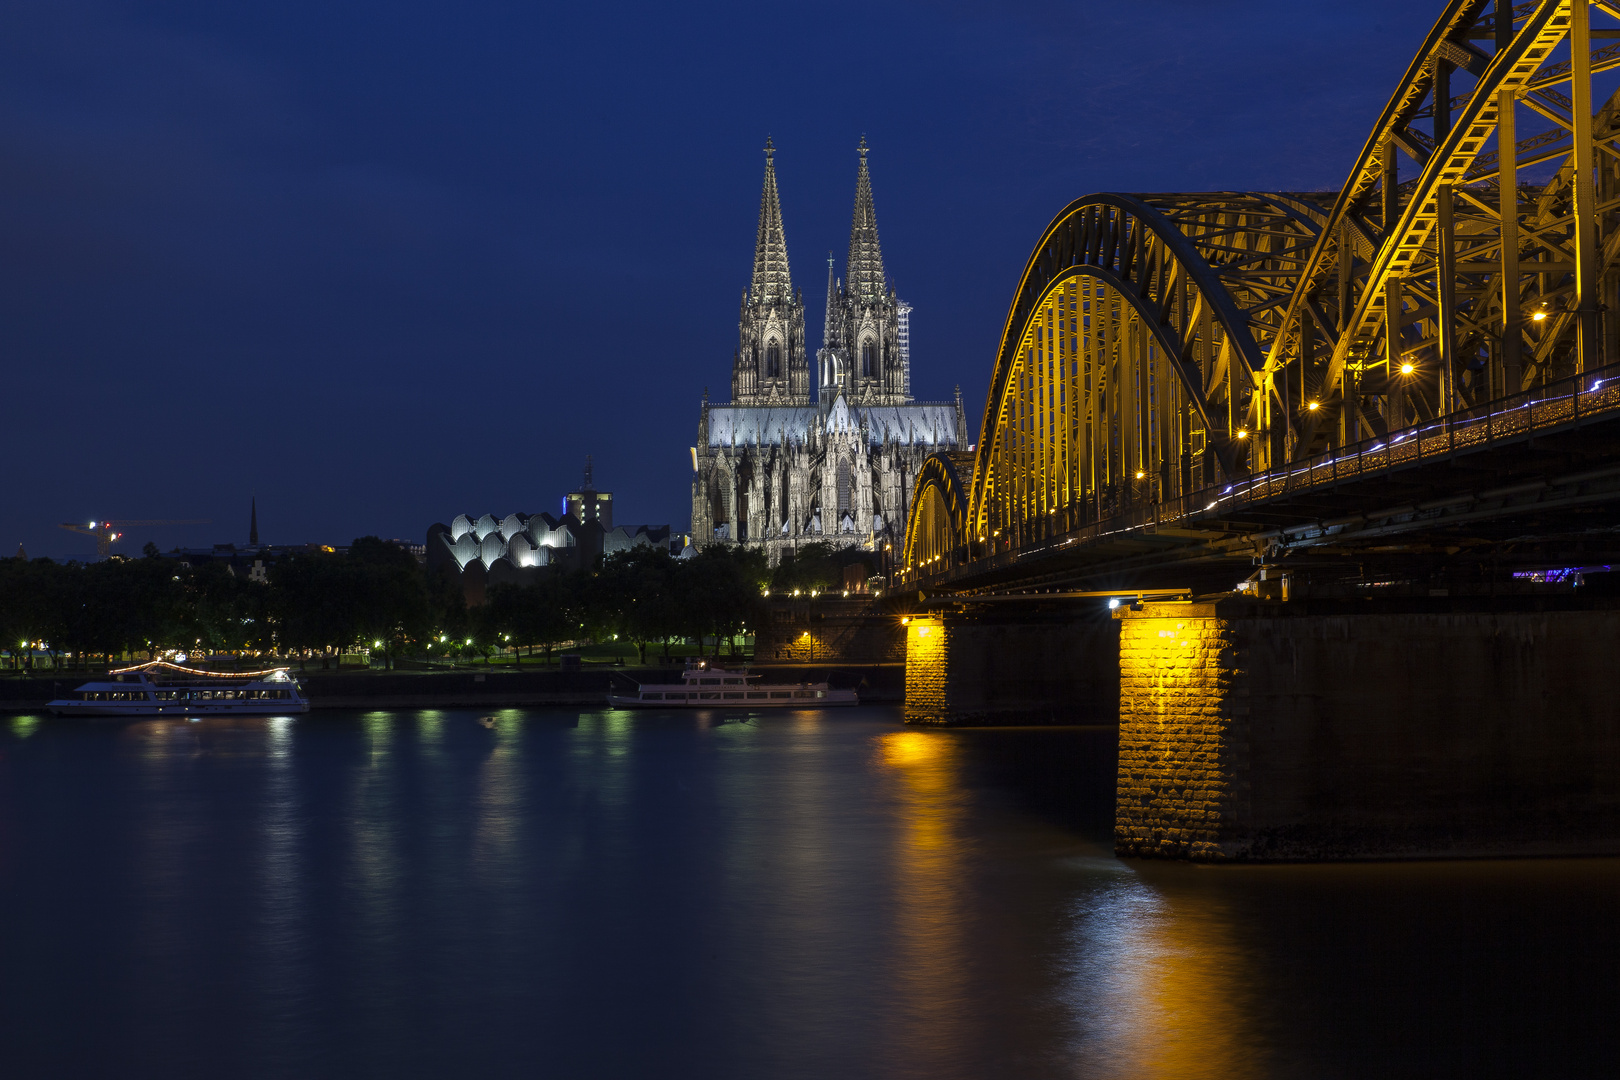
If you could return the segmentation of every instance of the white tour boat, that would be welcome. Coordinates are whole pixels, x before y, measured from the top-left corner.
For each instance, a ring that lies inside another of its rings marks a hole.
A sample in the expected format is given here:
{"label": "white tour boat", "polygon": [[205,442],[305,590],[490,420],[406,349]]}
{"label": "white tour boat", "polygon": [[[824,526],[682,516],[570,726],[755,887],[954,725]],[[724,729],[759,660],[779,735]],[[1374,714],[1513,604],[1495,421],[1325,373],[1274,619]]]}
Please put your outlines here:
{"label": "white tour boat", "polygon": [[289,676],[287,667],[253,672],[211,672],[179,666],[165,661],[152,662],[109,672],[107,680],[86,682],[67,697],[50,702],[47,707],[58,716],[128,717],[159,716],[275,715],[308,712],[310,707],[297,680]]}
{"label": "white tour boat", "polygon": [[812,708],[858,704],[855,690],[832,688],[826,683],[769,684],[758,682],[760,675],[711,667],[706,659],[689,662],[679,684],[655,683],[638,684],[635,691],[610,690],[609,705],[622,708]]}

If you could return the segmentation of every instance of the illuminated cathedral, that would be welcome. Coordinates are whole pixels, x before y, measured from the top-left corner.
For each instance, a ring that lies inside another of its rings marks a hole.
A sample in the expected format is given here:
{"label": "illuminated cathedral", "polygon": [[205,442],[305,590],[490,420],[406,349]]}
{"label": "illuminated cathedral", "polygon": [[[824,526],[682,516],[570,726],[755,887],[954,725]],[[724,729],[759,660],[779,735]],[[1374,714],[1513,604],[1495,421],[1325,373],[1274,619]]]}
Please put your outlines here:
{"label": "illuminated cathedral", "polygon": [[839,281],[829,257],[823,340],[813,367],[805,342],[805,302],[791,281],[772,145],[767,139],[765,170],[751,284],[742,298],[729,404],[711,403],[705,391],[692,461],[692,531],[695,543],[740,543],[764,547],[774,565],[785,551],[814,540],[878,550],[886,543],[900,551],[915,474],[930,453],[966,448],[966,426],[959,389],[953,402],[917,402],[911,396],[909,306],[897,296],[884,274],[865,142],[860,142],[854,211],[844,280]]}

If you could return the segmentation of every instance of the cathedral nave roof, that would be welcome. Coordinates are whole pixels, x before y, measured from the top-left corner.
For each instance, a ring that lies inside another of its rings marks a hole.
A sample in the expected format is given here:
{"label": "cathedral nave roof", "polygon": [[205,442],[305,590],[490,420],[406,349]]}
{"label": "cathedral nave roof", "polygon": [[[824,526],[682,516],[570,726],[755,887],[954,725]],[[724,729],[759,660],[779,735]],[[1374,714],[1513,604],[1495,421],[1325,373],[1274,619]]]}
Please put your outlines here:
{"label": "cathedral nave roof", "polygon": [[[826,428],[833,404],[801,406],[761,406],[709,405],[708,410],[708,446],[713,447],[759,444],[769,446],[806,442],[811,431]],[[868,443],[875,446],[897,439],[900,443],[934,446],[955,446],[957,441],[956,407],[954,403],[922,402],[901,405],[847,406],[851,426],[859,428],[863,419]]]}

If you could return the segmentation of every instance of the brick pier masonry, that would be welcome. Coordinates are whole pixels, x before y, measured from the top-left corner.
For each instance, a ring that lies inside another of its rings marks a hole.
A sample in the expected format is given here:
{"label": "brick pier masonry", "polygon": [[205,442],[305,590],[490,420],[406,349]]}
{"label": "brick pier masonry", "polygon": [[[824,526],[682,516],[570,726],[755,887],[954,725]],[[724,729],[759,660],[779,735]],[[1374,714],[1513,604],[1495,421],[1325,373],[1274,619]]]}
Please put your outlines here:
{"label": "brick pier masonry", "polygon": [[[1215,861],[1571,854],[1620,852],[1620,611],[1538,598],[1270,603],[1234,597],[1207,602],[1151,603],[1118,611],[1113,638],[1093,618],[982,622],[955,615],[926,620],[908,636],[907,713],[911,721],[976,722],[982,718],[1096,722],[1108,711],[1109,689],[1117,690],[1118,758],[1115,845],[1121,855]],[[1112,687],[1098,685],[1102,671],[1112,671]]]}

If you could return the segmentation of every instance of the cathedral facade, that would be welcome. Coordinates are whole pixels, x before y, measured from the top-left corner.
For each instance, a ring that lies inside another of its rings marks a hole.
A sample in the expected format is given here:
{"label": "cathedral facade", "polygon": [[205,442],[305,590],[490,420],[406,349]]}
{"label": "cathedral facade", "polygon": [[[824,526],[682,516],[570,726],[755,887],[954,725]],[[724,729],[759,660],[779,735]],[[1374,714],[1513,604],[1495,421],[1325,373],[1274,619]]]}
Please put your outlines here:
{"label": "cathedral facade", "polygon": [[767,141],[765,172],[751,285],[742,298],[729,404],[711,403],[705,391],[693,455],[692,532],[696,544],[739,543],[763,547],[773,565],[800,544],[814,541],[879,550],[887,543],[900,551],[916,472],[932,452],[966,448],[966,426],[959,389],[953,402],[917,402],[911,396],[908,306],[896,296],[884,273],[864,138],[860,146],[854,211],[845,278],[838,281],[829,257],[823,342],[812,365],[805,343],[804,297],[792,286],[771,142]]}

